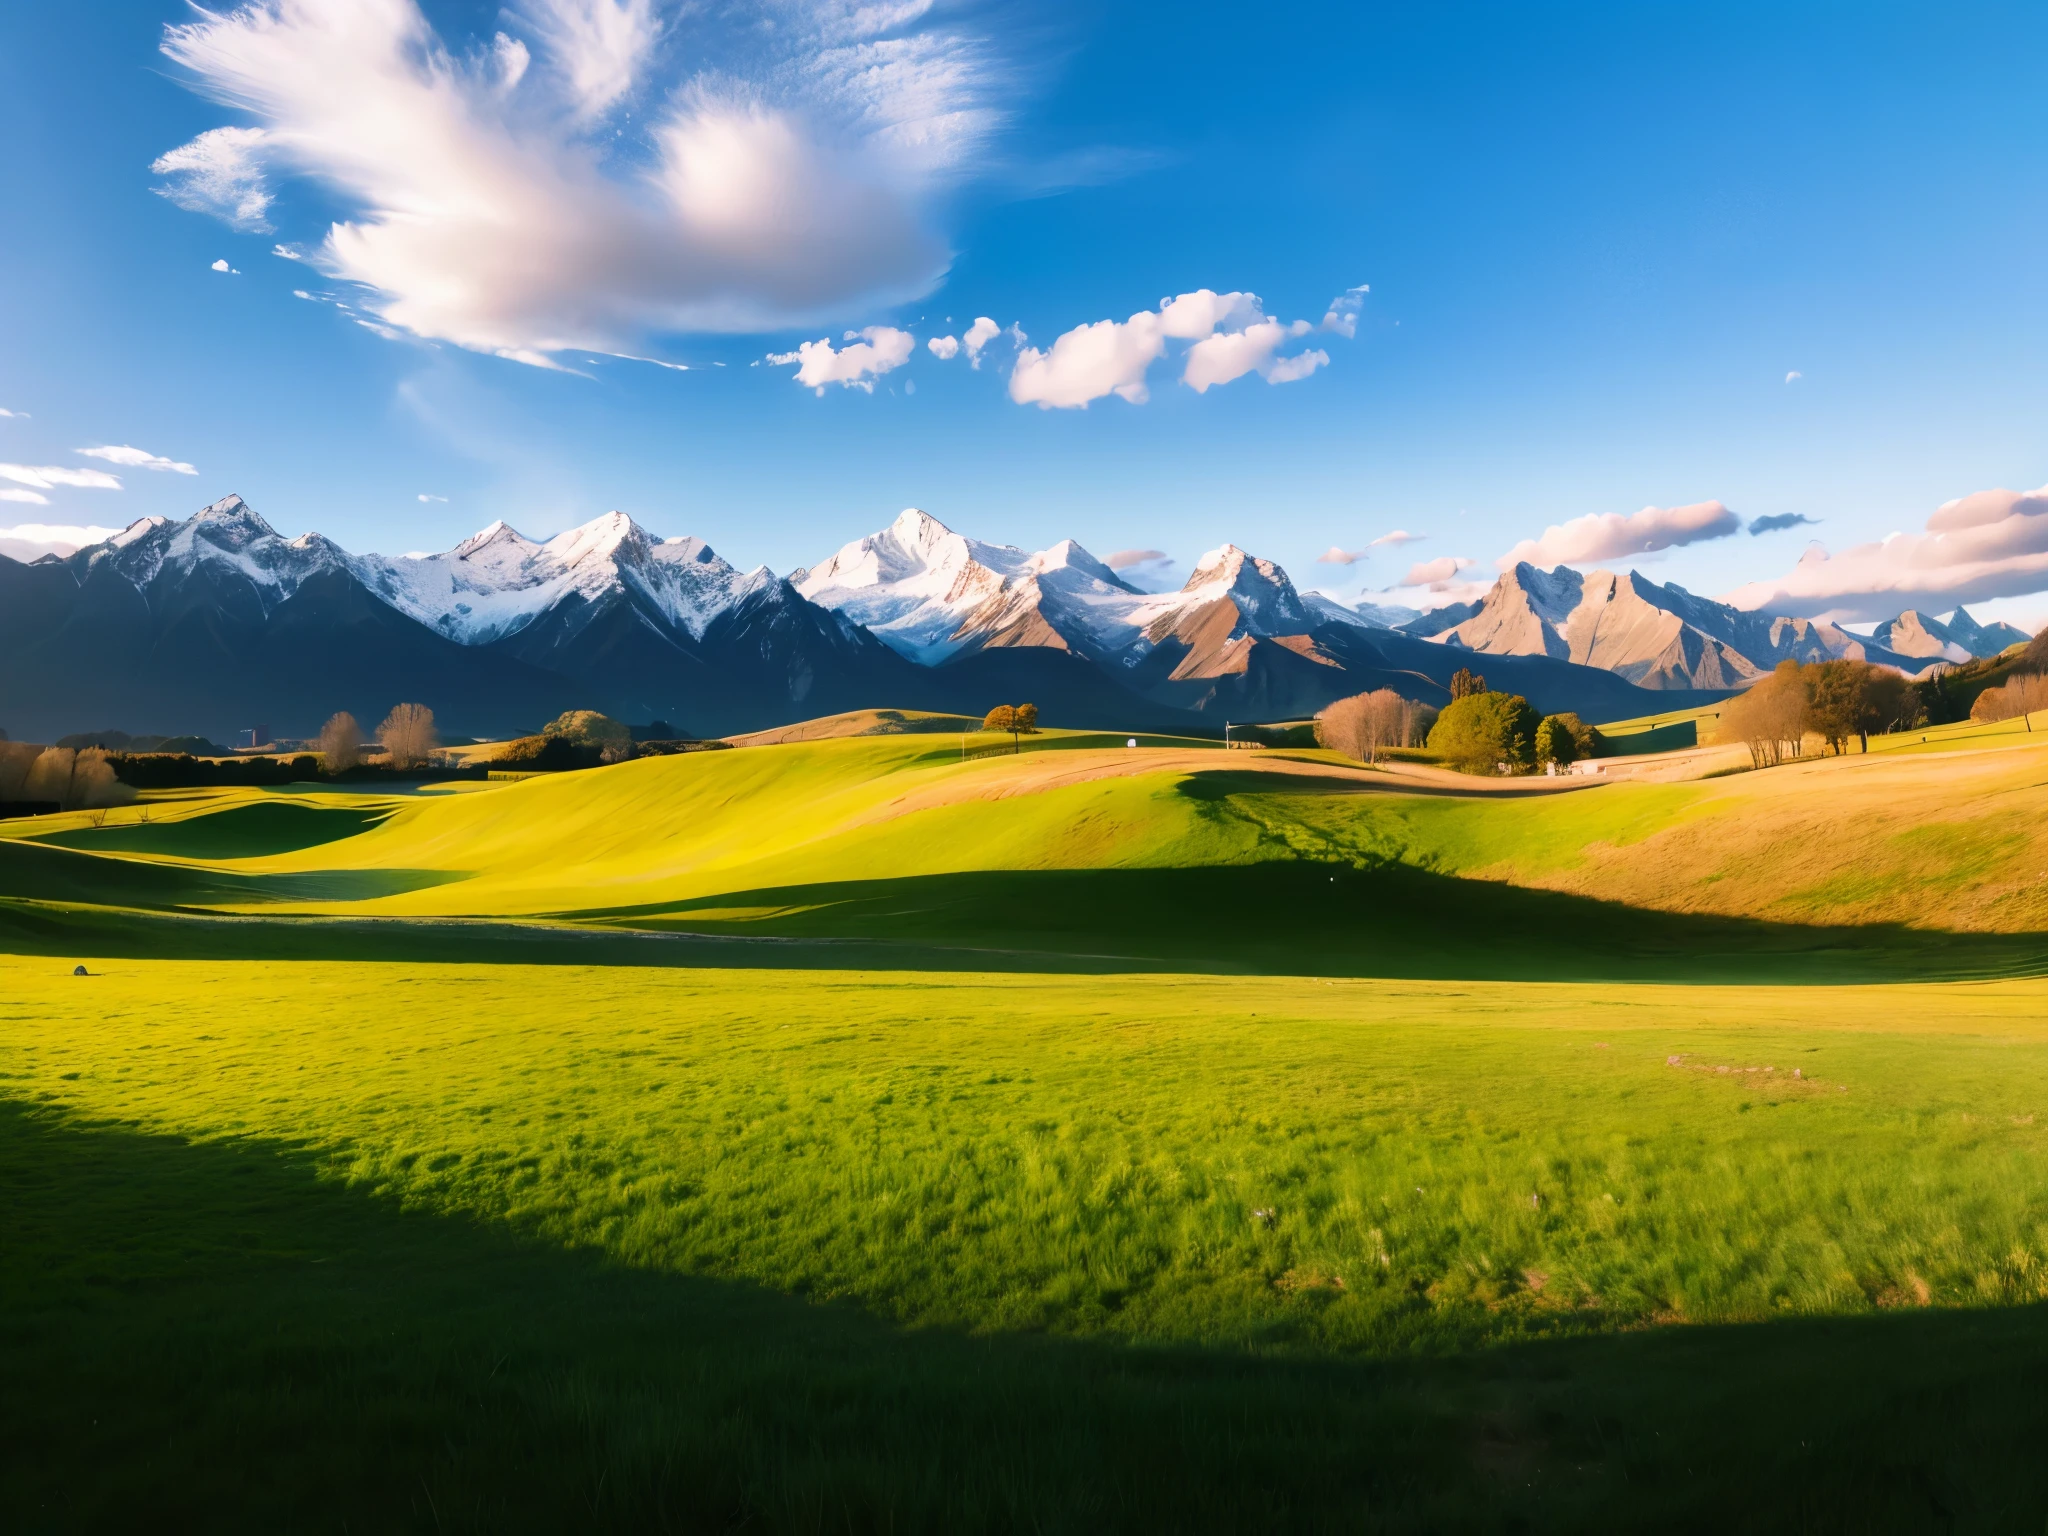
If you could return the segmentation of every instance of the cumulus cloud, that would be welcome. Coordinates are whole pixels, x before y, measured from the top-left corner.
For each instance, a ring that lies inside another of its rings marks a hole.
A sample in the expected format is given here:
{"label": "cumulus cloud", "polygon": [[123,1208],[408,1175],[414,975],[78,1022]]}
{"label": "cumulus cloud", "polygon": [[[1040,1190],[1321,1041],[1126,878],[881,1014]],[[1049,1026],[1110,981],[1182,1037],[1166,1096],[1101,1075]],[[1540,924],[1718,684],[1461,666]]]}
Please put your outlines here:
{"label": "cumulus cloud", "polygon": [[[981,361],[981,354],[986,345],[1003,331],[990,317],[978,317],[962,336],[962,342],[972,367],[979,369]],[[1021,329],[1013,325],[1012,330],[1016,343],[1021,348],[1027,339]]]}
{"label": "cumulus cloud", "polygon": [[1370,292],[1369,285],[1360,285],[1349,289],[1331,301],[1322,322],[1322,328],[1348,338],[1355,338],[1358,318],[1365,296]]}
{"label": "cumulus cloud", "polygon": [[1755,536],[1783,530],[1798,526],[1815,524],[1819,521],[1794,512],[1756,517],[1748,524],[1747,533]]}
{"label": "cumulus cloud", "polygon": [[76,469],[60,466],[29,466],[0,462],[0,478],[41,491],[63,486],[78,488],[118,490],[122,488],[121,481],[113,475],[92,469]]}
{"label": "cumulus cloud", "polygon": [[261,157],[269,136],[260,128],[224,127],[208,130],[186,144],[160,156],[152,163],[151,172],[166,179],[157,192],[186,210],[216,216],[237,229],[253,232],[269,232],[267,216],[271,202]]}
{"label": "cumulus cloud", "polygon": [[[765,22],[712,7],[677,12],[671,40],[647,0],[532,0],[500,15],[505,34],[467,44],[438,35],[415,0],[256,0],[165,29],[164,50],[208,95],[254,116],[257,128],[215,130],[157,162],[167,173],[236,153],[239,164],[316,179],[350,211],[307,258],[330,277],[365,285],[376,320],[391,328],[533,363],[559,351],[635,352],[657,332],[775,330],[928,292],[951,260],[932,213],[999,122],[1006,75],[985,43],[921,5],[792,0]],[[200,192],[190,170],[165,193],[216,212],[265,211],[261,179],[241,178],[242,201]],[[669,61],[688,61],[687,77],[658,72]]]}
{"label": "cumulus cloud", "polygon": [[2048,591],[2048,485],[2033,491],[1987,490],[1944,503],[1928,519],[1922,533],[1895,533],[1880,541],[1856,546],[1832,556],[1819,544],[1811,545],[1794,569],[1784,577],[1746,584],[1725,596],[1735,606],[1772,614],[1848,621],[1881,620],[1905,608],[1943,611],[1956,605]]}
{"label": "cumulus cloud", "polygon": [[226,259],[216,259],[211,265],[210,270],[221,273],[233,275],[241,275],[238,270],[233,268]]}
{"label": "cumulus cloud", "polygon": [[1048,408],[1081,408],[1112,393],[1135,405],[1150,399],[1145,377],[1151,365],[1165,355],[1169,340],[1188,340],[1181,380],[1200,394],[1256,370],[1272,384],[1301,379],[1329,361],[1319,350],[1279,358],[1278,347],[1313,328],[1304,320],[1285,325],[1266,316],[1256,294],[1202,289],[1163,301],[1156,311],[1140,311],[1121,323],[1110,319],[1082,325],[1058,336],[1049,350],[1023,346],[1010,379],[1012,400]]}
{"label": "cumulus cloud", "polygon": [[80,455],[126,467],[196,476],[197,470],[193,465],[172,460],[129,445],[110,445],[78,449]]}
{"label": "cumulus cloud", "polygon": [[[64,555],[111,538],[122,530],[95,526],[49,525],[31,523],[8,528],[0,527],[0,554],[21,561],[34,560],[50,554]],[[17,499],[0,491],[0,500]]]}
{"label": "cumulus cloud", "polygon": [[885,326],[873,326],[846,334],[847,345],[835,351],[828,338],[802,344],[793,352],[769,355],[765,361],[777,365],[797,364],[796,382],[824,395],[826,384],[835,383],[873,393],[873,378],[893,370],[910,360],[915,338],[908,332]]}
{"label": "cumulus cloud", "polygon": [[1445,584],[1455,581],[1461,572],[1473,566],[1476,562],[1464,556],[1445,556],[1430,561],[1414,563],[1398,585],[1402,587],[1439,589]]}
{"label": "cumulus cloud", "polygon": [[1741,531],[1741,520],[1717,500],[1671,508],[1646,507],[1634,514],[1590,514],[1548,528],[1540,538],[1520,542],[1496,563],[1502,571],[1524,561],[1546,566],[1606,561],[1725,537]]}
{"label": "cumulus cloud", "polygon": [[1316,558],[1317,563],[1345,566],[1349,566],[1369,557],[1369,550],[1348,551],[1334,545]]}
{"label": "cumulus cloud", "polygon": [[958,354],[960,347],[959,339],[951,335],[946,335],[931,338],[926,345],[933,355],[942,360],[949,360]]}
{"label": "cumulus cloud", "polygon": [[1410,543],[1424,541],[1426,537],[1401,529],[1396,529],[1371,541],[1369,547],[1380,547],[1385,546],[1400,547]]}

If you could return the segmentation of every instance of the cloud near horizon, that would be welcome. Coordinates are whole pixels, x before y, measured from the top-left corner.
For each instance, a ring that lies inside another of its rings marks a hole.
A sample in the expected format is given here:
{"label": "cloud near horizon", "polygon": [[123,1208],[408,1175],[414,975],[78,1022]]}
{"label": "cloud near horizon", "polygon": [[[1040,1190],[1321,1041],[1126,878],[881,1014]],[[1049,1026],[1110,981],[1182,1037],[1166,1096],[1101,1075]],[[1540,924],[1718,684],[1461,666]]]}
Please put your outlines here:
{"label": "cloud near horizon", "polygon": [[1005,74],[986,43],[915,3],[864,6],[856,0],[791,0],[770,29],[741,18],[635,0],[528,0],[497,15],[505,30],[466,48],[443,40],[414,0],[258,0],[166,28],[162,48],[202,93],[254,117],[256,125],[213,129],[155,161],[165,197],[248,230],[269,228],[272,176],[300,175],[322,184],[349,211],[304,258],[326,274],[373,291],[365,306],[387,327],[536,365],[559,351],[631,352],[658,333],[774,331],[928,293],[951,261],[934,212],[1001,121]]}
{"label": "cloud near horizon", "polygon": [[[11,528],[0,527],[0,554],[21,561],[30,561],[48,554],[65,555],[92,544],[103,542],[119,533],[121,529],[82,525],[21,524]],[[9,499],[7,492],[0,492],[0,500]]]}
{"label": "cloud near horizon", "polygon": [[1944,503],[1928,518],[1923,533],[1895,533],[1881,541],[1854,546],[1834,556],[1815,542],[1790,573],[1778,579],[1747,583],[1726,594],[1723,600],[1743,609],[1778,615],[1852,622],[1886,619],[1904,608],[1945,611],[1955,605],[2028,595],[2048,589],[2048,485],[2032,491],[1985,490]]}
{"label": "cloud near horizon", "polygon": [[1645,507],[1635,514],[1589,514],[1548,528],[1540,538],[1521,541],[1495,563],[1503,572],[1524,561],[1541,566],[1574,565],[1608,561],[1726,537],[1741,531],[1741,519],[1717,500],[1671,508]]}
{"label": "cloud near horizon", "polygon": [[1083,408],[1112,394],[1134,405],[1150,399],[1146,376],[1151,366],[1165,356],[1169,340],[1190,342],[1182,356],[1181,381],[1199,393],[1255,372],[1272,385],[1300,380],[1329,363],[1329,353],[1316,348],[1281,357],[1280,347],[1316,329],[1305,319],[1284,324],[1267,316],[1257,294],[1200,289],[1161,301],[1159,309],[1141,311],[1120,322],[1110,319],[1081,325],[1059,335],[1047,350],[1022,345],[1009,383],[1012,400],[1046,409]]}

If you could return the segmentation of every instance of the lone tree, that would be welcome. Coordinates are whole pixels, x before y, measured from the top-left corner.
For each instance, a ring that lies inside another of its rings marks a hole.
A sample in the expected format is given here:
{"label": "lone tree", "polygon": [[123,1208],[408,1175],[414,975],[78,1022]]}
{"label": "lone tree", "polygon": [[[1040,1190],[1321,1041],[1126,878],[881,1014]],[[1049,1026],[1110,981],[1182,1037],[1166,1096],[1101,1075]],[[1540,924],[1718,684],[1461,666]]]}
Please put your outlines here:
{"label": "lone tree", "polygon": [[1428,746],[1463,772],[1491,774],[1504,767],[1509,772],[1524,771],[1534,763],[1534,739],[1541,719],[1523,696],[1488,691],[1455,698],[1439,715],[1428,739]]}
{"label": "lone tree", "polygon": [[1485,678],[1465,668],[1460,668],[1454,673],[1449,685],[1451,699],[1455,701],[1467,697],[1486,693],[1488,690]]}
{"label": "lone tree", "polygon": [[1018,705],[1000,705],[988,712],[983,721],[983,730],[995,732],[1007,732],[1013,735],[1013,753],[1020,750],[1019,738],[1024,734],[1037,734],[1038,711],[1035,704],[1026,702]]}
{"label": "lone tree", "polygon": [[577,746],[594,749],[601,763],[613,763],[626,760],[633,755],[632,735],[628,726],[597,711],[577,710],[564,713],[544,727],[542,734],[547,737],[563,739]]}
{"label": "lone tree", "polygon": [[422,704],[403,703],[394,707],[379,726],[378,737],[385,748],[388,763],[403,770],[425,765],[438,743],[432,711]]}
{"label": "lone tree", "polygon": [[318,743],[325,771],[331,775],[342,773],[356,766],[361,760],[362,735],[357,720],[348,712],[339,712],[330,717],[320,732]]}

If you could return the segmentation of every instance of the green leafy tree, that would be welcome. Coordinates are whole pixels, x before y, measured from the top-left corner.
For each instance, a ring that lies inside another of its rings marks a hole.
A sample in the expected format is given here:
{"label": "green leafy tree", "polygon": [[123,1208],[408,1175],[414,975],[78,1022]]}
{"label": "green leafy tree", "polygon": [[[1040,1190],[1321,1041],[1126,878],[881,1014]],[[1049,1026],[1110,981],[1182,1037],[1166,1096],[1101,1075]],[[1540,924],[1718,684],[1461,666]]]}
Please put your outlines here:
{"label": "green leafy tree", "polygon": [[1488,691],[1456,697],[1440,714],[1428,737],[1428,747],[1463,772],[1493,774],[1505,763],[1510,771],[1525,771],[1535,762],[1535,737],[1542,719],[1523,696]]}
{"label": "green leafy tree", "polygon": [[1562,716],[1545,716],[1537,727],[1534,739],[1535,760],[1539,766],[1555,764],[1561,767],[1567,766],[1579,759],[1578,745],[1570,726]]}

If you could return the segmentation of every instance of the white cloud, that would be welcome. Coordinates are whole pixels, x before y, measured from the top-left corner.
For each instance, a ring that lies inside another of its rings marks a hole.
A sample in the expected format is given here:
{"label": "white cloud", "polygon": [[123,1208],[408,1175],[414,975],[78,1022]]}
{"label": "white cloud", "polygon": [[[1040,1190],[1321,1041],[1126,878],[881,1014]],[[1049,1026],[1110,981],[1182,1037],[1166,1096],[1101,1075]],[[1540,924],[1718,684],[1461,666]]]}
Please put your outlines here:
{"label": "white cloud", "polygon": [[273,246],[272,254],[283,259],[302,263],[308,260],[306,254],[295,245],[284,243],[279,243]]}
{"label": "white cloud", "polygon": [[80,488],[120,490],[122,486],[119,478],[101,471],[54,466],[27,466],[0,462],[0,478],[39,490],[46,490],[61,486]]}
{"label": "white cloud", "polygon": [[424,493],[420,493],[417,498],[420,503],[444,503],[448,502],[448,497]]}
{"label": "white cloud", "polygon": [[221,273],[233,275],[241,275],[237,269],[232,268],[229,262],[224,259],[216,259],[211,265],[210,270]]}
{"label": "white cloud", "polygon": [[0,418],[19,419],[28,419],[29,413],[16,411],[0,408]]}
{"label": "white cloud", "polygon": [[37,491],[11,488],[0,488],[0,502],[10,502],[40,505],[48,505],[48,498]]}
{"label": "white cloud", "polygon": [[1105,564],[1112,570],[1121,571],[1147,565],[1169,565],[1173,563],[1165,552],[1153,549],[1128,549],[1117,551],[1106,557]]}
{"label": "white cloud", "polygon": [[1945,611],[1956,605],[2048,591],[2048,485],[2033,491],[1987,490],[1945,503],[1930,516],[1922,533],[1899,533],[1830,556],[1822,545],[1812,544],[1792,571],[1779,579],[1748,583],[1727,595],[1726,600],[1742,608],[1777,614],[1849,621],[1882,620],[1905,608]]}
{"label": "white cloud", "polygon": [[1495,563],[1504,572],[1523,560],[1545,566],[1606,561],[1725,537],[1741,531],[1741,520],[1717,500],[1671,508],[1646,507],[1634,514],[1590,514],[1548,528],[1540,538],[1521,541]]}
{"label": "white cloud", "polygon": [[1322,322],[1322,328],[1350,339],[1355,337],[1358,317],[1366,294],[1370,292],[1369,285],[1360,285],[1349,289],[1331,301]]}
{"label": "white cloud", "polygon": [[1161,303],[1158,311],[1141,311],[1122,322],[1107,320],[1079,326],[1059,336],[1048,351],[1023,346],[1011,377],[1012,400],[1048,408],[1084,408],[1092,401],[1114,394],[1136,405],[1150,398],[1145,376],[1153,363],[1163,357],[1169,340],[1189,340],[1181,380],[1199,393],[1255,370],[1273,384],[1301,379],[1328,361],[1327,353],[1311,352],[1283,358],[1276,355],[1280,345],[1313,329],[1305,320],[1286,325],[1266,317],[1256,294],[1201,289]]}
{"label": "white cloud", "polygon": [[1476,562],[1464,556],[1446,556],[1413,565],[1398,585],[1402,587],[1439,589],[1445,584],[1456,580],[1461,572],[1473,566]]}
{"label": "white cloud", "polygon": [[269,232],[267,216],[271,201],[260,155],[269,137],[261,128],[225,127],[208,130],[186,144],[157,157],[150,170],[168,181],[155,190],[185,210],[217,216],[235,228],[253,232]]}
{"label": "white cloud", "polygon": [[[991,317],[978,317],[962,335],[962,342],[972,367],[976,369],[980,367],[982,350],[1003,331]],[[1027,339],[1021,329],[1013,325],[1012,329],[1016,343],[1021,348]]]}
{"label": "white cloud", "polygon": [[[437,35],[414,0],[259,0],[167,29],[163,49],[209,94],[256,117],[260,129],[227,130],[241,158],[320,181],[349,211],[310,258],[325,274],[372,289],[367,308],[386,326],[531,363],[560,350],[630,352],[658,332],[774,330],[925,293],[946,271],[951,255],[932,223],[939,197],[976,164],[975,153],[997,126],[1005,75],[983,42],[915,5],[862,5],[853,0],[789,0],[766,21],[709,7],[682,13],[669,40],[645,0],[533,0],[501,18],[511,36],[463,51]],[[209,134],[158,163],[198,161]],[[688,62],[689,76],[656,76],[664,61]]]}
{"label": "white cloud", "polygon": [[[119,533],[119,529],[90,526],[25,524],[10,528],[0,528],[0,555],[27,562],[49,554],[65,555],[85,546],[103,542]],[[4,492],[0,492],[0,499],[13,499]]]}
{"label": "white cloud", "polygon": [[1789,384],[1803,379],[1803,373],[1797,370],[1787,372],[1784,383]]}
{"label": "white cloud", "polygon": [[1369,558],[1369,552],[1365,550],[1349,551],[1334,545],[1316,558],[1317,563],[1348,566]]}
{"label": "white cloud", "polygon": [[872,379],[908,362],[914,346],[914,337],[908,332],[885,326],[872,326],[858,332],[845,333],[849,344],[835,352],[829,338],[803,343],[794,352],[768,355],[766,362],[778,365],[798,364],[796,382],[823,394],[827,384],[836,383],[873,393]]}
{"label": "white cloud", "polygon": [[960,347],[959,339],[951,335],[932,337],[927,344],[929,350],[936,357],[942,360],[949,360],[958,354]]}
{"label": "white cloud", "polygon": [[197,470],[193,465],[172,460],[129,445],[84,448],[76,450],[80,455],[126,467],[196,476]]}
{"label": "white cloud", "polygon": [[1370,541],[1370,547],[1380,547],[1385,546],[1400,547],[1410,543],[1424,541],[1426,536],[1415,534],[1405,530],[1397,529]]}

